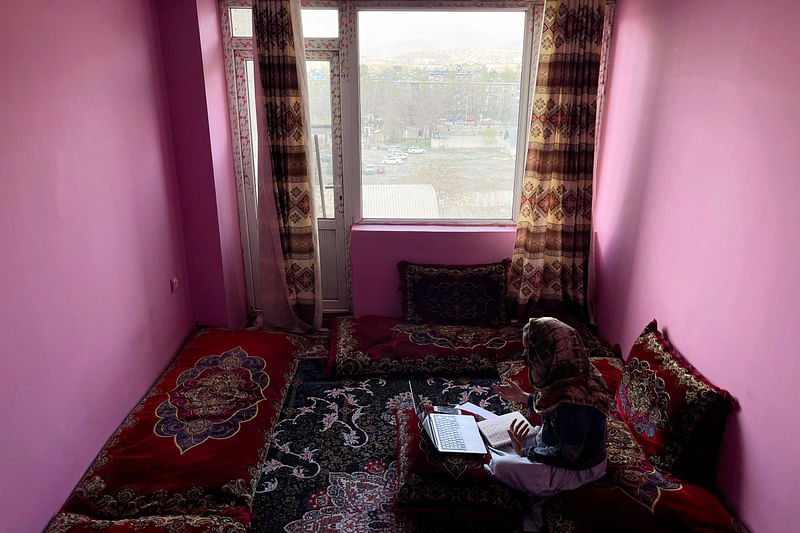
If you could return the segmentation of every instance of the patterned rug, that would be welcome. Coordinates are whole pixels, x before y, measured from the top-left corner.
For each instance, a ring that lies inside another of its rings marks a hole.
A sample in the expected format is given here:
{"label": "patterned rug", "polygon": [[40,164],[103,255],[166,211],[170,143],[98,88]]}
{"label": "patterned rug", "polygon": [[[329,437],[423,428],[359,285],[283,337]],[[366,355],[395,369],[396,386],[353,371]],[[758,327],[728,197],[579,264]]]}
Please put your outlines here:
{"label": "patterned rug", "polygon": [[314,532],[341,531],[361,533],[385,532],[390,533],[420,530],[398,519],[392,512],[397,477],[396,462],[396,430],[393,409],[412,405],[408,384],[409,380],[425,402],[438,405],[453,405],[468,401],[498,413],[506,412],[506,408],[491,388],[498,375],[483,375],[466,378],[403,376],[326,380],[319,379],[325,364],[325,359],[304,357],[289,389],[281,417],[274,432],[266,466],[259,480],[253,507],[258,516],[253,525],[254,532]]}

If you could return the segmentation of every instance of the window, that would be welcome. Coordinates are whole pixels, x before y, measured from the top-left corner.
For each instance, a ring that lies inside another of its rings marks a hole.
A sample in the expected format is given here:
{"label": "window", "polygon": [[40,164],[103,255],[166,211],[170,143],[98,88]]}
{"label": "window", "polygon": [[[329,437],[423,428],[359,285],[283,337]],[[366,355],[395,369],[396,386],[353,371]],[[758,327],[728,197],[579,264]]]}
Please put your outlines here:
{"label": "window", "polygon": [[339,13],[338,9],[301,9],[301,15],[304,38],[339,38]]}
{"label": "window", "polygon": [[247,7],[232,7],[229,9],[230,23],[230,30],[232,37],[239,38],[253,38],[253,32],[252,9]]}
{"label": "window", "polygon": [[306,60],[306,66],[310,119],[310,130],[312,137],[312,143],[310,147],[312,154],[312,160],[313,186],[315,194],[315,210],[318,218],[333,218],[334,209],[333,192],[333,176],[334,172],[333,159],[333,141],[331,103],[331,62],[324,60]]}
{"label": "window", "polygon": [[[526,152],[535,57],[542,19],[543,0],[490,2],[465,0],[436,2],[436,8],[422,8],[413,0],[385,2],[366,0],[306,0],[301,11],[304,38],[309,111],[311,169],[317,217],[324,310],[347,311],[350,299],[347,244],[352,223],[512,223],[516,218]],[[220,0],[233,146],[249,307],[258,309],[257,278],[257,133],[255,122],[252,13],[251,0]]]}
{"label": "window", "polygon": [[512,221],[518,160],[518,139],[525,29],[525,11],[359,11],[358,26],[362,218],[367,219],[491,220]]}

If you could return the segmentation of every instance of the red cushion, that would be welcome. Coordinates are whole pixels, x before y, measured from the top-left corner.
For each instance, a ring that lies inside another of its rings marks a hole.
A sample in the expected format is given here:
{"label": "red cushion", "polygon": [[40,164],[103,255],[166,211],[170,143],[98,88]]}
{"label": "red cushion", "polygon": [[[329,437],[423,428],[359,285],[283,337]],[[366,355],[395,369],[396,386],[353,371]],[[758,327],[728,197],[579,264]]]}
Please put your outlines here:
{"label": "red cushion", "polygon": [[506,359],[520,359],[523,350],[520,327],[485,328],[473,326],[448,326],[405,323],[393,318],[379,316],[337,317],[332,329],[330,354],[326,374],[352,375],[395,372],[456,373],[494,369],[496,361]]}
{"label": "red cushion", "polygon": [[482,456],[470,454],[447,454],[438,452],[421,427],[415,412],[410,409],[396,411],[398,462],[398,488],[395,506],[406,513],[430,515],[427,519],[444,512],[450,521],[454,516],[453,511],[458,511],[458,515],[468,514],[470,520],[501,520],[507,523],[517,523],[521,521],[520,517],[527,511],[527,497],[491,479],[483,467],[489,460],[489,454]]}
{"label": "red cushion", "polygon": [[250,505],[271,429],[281,408],[288,382],[296,367],[297,336],[251,331],[202,330],[196,333],[169,367],[111,437],[65,504],[65,511],[106,519],[114,519],[160,515],[204,515],[221,513],[248,523],[251,516]]}
{"label": "red cushion", "polygon": [[115,520],[108,520],[96,519],[71,513],[58,513],[44,533],[74,533],[83,532],[128,533],[244,533],[249,529],[243,524],[233,519],[220,516],[161,516],[131,519]]}
{"label": "red cushion", "polygon": [[726,418],[734,404],[728,393],[712,384],[700,374],[674,349],[658,330],[654,319],[638,338],[623,369],[617,395],[617,404],[619,411],[650,462],[661,472],[669,472],[685,480],[707,485],[713,482],[717,454]]}
{"label": "red cushion", "polygon": [[684,482],[668,474],[661,474],[650,464],[617,411],[613,409],[607,418],[608,435],[606,445],[608,463],[605,476],[596,482],[559,495],[546,507],[545,518],[550,526],[550,530],[582,532],[607,531],[638,531],[657,532],[689,531],[718,532],[737,531],[731,514],[713,494],[699,486]]}
{"label": "red cushion", "polygon": [[716,533],[740,531],[730,513],[713,494],[696,485],[683,484],[681,490],[663,493],[654,511],[640,505],[624,492],[589,484],[572,491],[561,493],[545,507],[544,517],[550,531],[569,531],[573,533],[593,533],[599,531],[640,531],[650,533],[701,532]]}

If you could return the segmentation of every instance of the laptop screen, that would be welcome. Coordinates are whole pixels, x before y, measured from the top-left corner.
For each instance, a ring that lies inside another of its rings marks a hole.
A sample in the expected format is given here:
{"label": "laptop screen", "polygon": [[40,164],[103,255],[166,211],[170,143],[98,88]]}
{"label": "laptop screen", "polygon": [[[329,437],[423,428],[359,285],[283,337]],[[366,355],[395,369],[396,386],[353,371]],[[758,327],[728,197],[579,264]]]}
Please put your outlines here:
{"label": "laptop screen", "polygon": [[414,392],[411,382],[409,380],[409,390],[410,390],[415,411],[419,420],[422,421],[426,417],[427,413],[424,405],[421,398],[418,394]]}

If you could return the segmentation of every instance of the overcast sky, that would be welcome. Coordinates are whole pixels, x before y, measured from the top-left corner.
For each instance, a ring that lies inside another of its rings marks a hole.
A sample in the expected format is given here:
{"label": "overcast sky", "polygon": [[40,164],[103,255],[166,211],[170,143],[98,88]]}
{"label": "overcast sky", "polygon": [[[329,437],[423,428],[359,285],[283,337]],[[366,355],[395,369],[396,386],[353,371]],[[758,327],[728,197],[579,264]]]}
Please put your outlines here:
{"label": "overcast sky", "polygon": [[[477,49],[521,49],[525,15],[523,11],[415,11],[359,11],[360,52],[376,56],[390,56],[433,48],[438,50]],[[335,29],[335,12],[318,10],[303,10],[304,36],[323,36],[322,25]]]}

